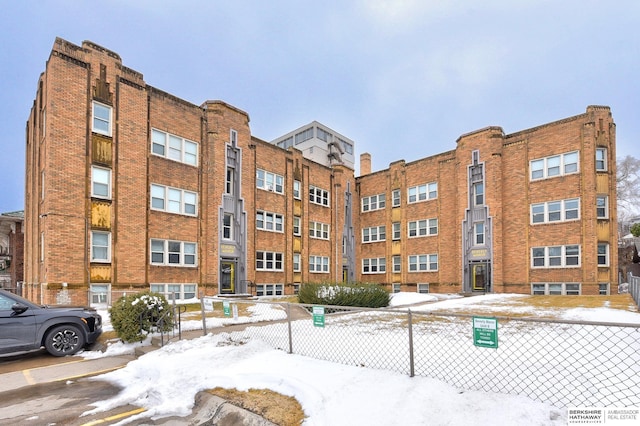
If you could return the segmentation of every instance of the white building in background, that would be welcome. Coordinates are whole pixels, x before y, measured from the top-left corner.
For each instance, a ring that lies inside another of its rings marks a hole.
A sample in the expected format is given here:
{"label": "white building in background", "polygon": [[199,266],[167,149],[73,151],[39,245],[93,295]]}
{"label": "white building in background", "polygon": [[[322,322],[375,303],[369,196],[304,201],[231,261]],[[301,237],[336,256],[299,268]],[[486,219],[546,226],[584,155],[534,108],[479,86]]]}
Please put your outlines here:
{"label": "white building in background", "polygon": [[287,149],[292,146],[301,151],[304,157],[323,165],[330,166],[340,164],[354,170],[355,159],[354,154],[354,142],[343,135],[316,121],[310,123],[284,135],[270,142],[282,148]]}

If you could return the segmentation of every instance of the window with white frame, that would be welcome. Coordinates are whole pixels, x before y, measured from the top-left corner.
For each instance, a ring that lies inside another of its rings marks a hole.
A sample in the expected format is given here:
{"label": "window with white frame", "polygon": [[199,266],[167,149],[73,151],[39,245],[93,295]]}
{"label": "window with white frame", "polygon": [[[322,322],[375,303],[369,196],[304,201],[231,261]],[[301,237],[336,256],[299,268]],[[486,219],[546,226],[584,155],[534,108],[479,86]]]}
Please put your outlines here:
{"label": "window with white frame", "polygon": [[262,211],[257,211],[256,216],[256,228],[262,230],[277,232],[283,232],[283,215],[275,213]]}
{"label": "window with white frame", "polygon": [[392,289],[393,293],[397,293],[401,292],[401,283],[393,283],[392,285]]}
{"label": "window with white frame", "polygon": [[276,252],[260,251],[256,251],[256,270],[263,271],[283,271],[283,253]]}
{"label": "window with white frame", "polygon": [[297,253],[294,253],[293,256],[293,272],[301,272],[302,267],[301,266],[301,254]]}
{"label": "window with white frame", "polygon": [[599,295],[609,295],[610,293],[610,283],[599,283]]}
{"label": "window with white frame", "polygon": [[284,184],[284,176],[276,174],[263,170],[259,169],[256,172],[256,184],[257,188],[281,194],[283,194]]}
{"label": "window with white frame", "polygon": [[531,283],[531,295],[581,295],[581,283],[556,283],[552,282],[550,283]]}
{"label": "window with white frame", "polygon": [[256,284],[256,296],[267,296],[282,295],[284,294],[283,290],[285,285],[281,284]]}
{"label": "window with white frame", "polygon": [[417,292],[420,293],[425,294],[430,292],[429,289],[429,283],[418,283],[417,286]]}
{"label": "window with white frame", "polygon": [[399,207],[401,204],[401,190],[399,189],[397,189],[392,191],[392,207]]}
{"label": "window with white frame", "polygon": [[92,175],[92,179],[91,196],[97,198],[107,199],[111,199],[111,170],[106,168],[96,167],[98,166],[92,166],[91,169]]}
{"label": "window with white frame", "polygon": [[157,239],[151,239],[151,264],[161,266],[174,266],[193,267],[197,266],[197,244],[192,242]]}
{"label": "window with white frame", "polygon": [[111,262],[111,233],[107,232],[91,231],[91,262],[107,263]]}
{"label": "window with white frame", "polygon": [[608,196],[597,196],[596,199],[596,208],[597,218],[600,219],[608,219]]}
{"label": "window with white frame", "polygon": [[399,222],[393,222],[392,225],[392,239],[395,240],[400,240],[401,238],[401,223]]}
{"label": "window with white frame", "polygon": [[302,235],[301,234],[301,218],[298,216],[294,216],[293,219],[293,235],[298,236]]}
{"label": "window with white frame", "polygon": [[362,259],[362,274],[371,274],[386,273],[386,260],[383,256],[379,258],[368,258]]}
{"label": "window with white frame", "polygon": [[98,305],[110,305],[110,284],[90,284],[91,306]]}
{"label": "window with white frame", "polygon": [[596,148],[595,154],[596,156],[595,161],[595,165],[596,171],[607,171],[607,149],[605,148]]}
{"label": "window with white frame", "polygon": [[157,129],[152,129],[152,143],[151,150],[152,154],[189,165],[198,166],[198,143]]}
{"label": "window with white frame", "polygon": [[296,199],[301,199],[301,182],[297,180],[294,180],[293,183],[293,197]]}
{"label": "window with white frame", "polygon": [[399,255],[393,255],[392,258],[392,272],[395,273],[400,273],[402,269],[401,260],[401,256]]}
{"label": "window with white frame", "polygon": [[483,222],[479,222],[474,224],[474,245],[484,245],[485,243],[485,226]]}
{"label": "window with white frame", "polygon": [[237,144],[237,138],[238,134],[236,130],[232,129],[230,129],[230,137],[229,141],[232,146],[236,146]]}
{"label": "window with white frame", "polygon": [[225,183],[225,193],[228,194],[232,195],[234,192],[234,179],[235,171],[233,167],[228,167],[227,169]]}
{"label": "window with white frame", "polygon": [[329,273],[329,257],[324,256],[320,256],[310,255],[309,258],[309,272],[316,273]]}
{"label": "window with white frame", "polygon": [[103,135],[110,136],[112,135],[112,108],[104,104],[93,101],[92,106],[92,131]]}
{"label": "window with white frame", "polygon": [[233,215],[229,213],[224,213],[223,215],[222,238],[226,240],[233,240]]}
{"label": "window with white frame", "polygon": [[309,185],[309,201],[315,204],[321,205],[327,207],[329,206],[329,192],[320,188]]}
{"label": "window with white frame", "polygon": [[609,244],[607,243],[598,243],[597,250],[597,263],[599,267],[608,267],[609,265]]}
{"label": "window with white frame", "polygon": [[561,222],[580,219],[580,198],[573,198],[575,199],[570,199],[531,204],[531,224]]}
{"label": "window with white frame", "polygon": [[412,187],[408,189],[408,203],[413,203],[423,201],[431,200],[437,198],[437,183],[433,182],[425,184]]}
{"label": "window with white frame", "polygon": [[565,246],[534,247],[530,250],[532,254],[531,263],[532,268],[546,268],[569,267],[576,267],[580,266],[580,245],[567,245]]}
{"label": "window with white frame", "polygon": [[420,255],[410,255],[408,258],[409,272],[417,272],[438,271],[438,254],[422,254]]}
{"label": "window with white frame", "polygon": [[364,212],[377,210],[384,209],[386,205],[385,194],[380,194],[366,197],[362,197],[361,209],[363,213]]}
{"label": "window with white frame", "polygon": [[578,151],[551,156],[530,161],[530,180],[536,180],[571,174],[579,172],[578,156]]}
{"label": "window with white frame", "polygon": [[197,193],[177,188],[168,187],[161,185],[151,184],[151,209],[172,213],[193,216],[197,216]]}
{"label": "window with white frame", "polygon": [[329,228],[330,230],[329,224],[319,222],[309,221],[309,237],[314,238],[328,240],[329,238]]}
{"label": "window with white frame", "polygon": [[473,198],[474,206],[479,206],[484,205],[484,183],[480,182],[478,183],[473,184]]}
{"label": "window with white frame", "polygon": [[362,242],[367,243],[381,241],[386,241],[386,226],[382,225],[383,226],[376,226],[362,229]]}
{"label": "window with white frame", "polygon": [[184,300],[195,299],[197,294],[197,284],[191,283],[154,283],[150,285],[150,291],[164,295],[169,300],[179,300]]}
{"label": "window with white frame", "polygon": [[410,238],[428,236],[433,235],[437,235],[438,231],[438,221],[437,217],[432,219],[428,219],[413,221],[408,222],[408,235]]}

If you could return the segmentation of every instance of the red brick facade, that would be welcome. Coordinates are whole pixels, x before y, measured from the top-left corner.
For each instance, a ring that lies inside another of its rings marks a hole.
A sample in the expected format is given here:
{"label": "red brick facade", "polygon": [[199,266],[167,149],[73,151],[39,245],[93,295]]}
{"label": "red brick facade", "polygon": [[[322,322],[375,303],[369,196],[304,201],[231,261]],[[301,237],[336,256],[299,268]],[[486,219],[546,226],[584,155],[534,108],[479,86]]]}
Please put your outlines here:
{"label": "red brick facade", "polygon": [[[26,128],[25,295],[40,302],[106,303],[118,294],[147,289],[178,293],[177,297],[189,299],[200,294],[292,294],[302,282],[342,281],[347,276],[363,281],[397,284],[401,289],[415,292],[421,282],[437,293],[479,290],[469,287],[470,269],[483,281],[483,291],[532,293],[531,283],[579,283],[581,294],[598,293],[601,283],[616,284],[615,203],[615,128],[608,107],[589,107],[586,114],[506,136],[496,127],[461,136],[456,150],[413,162],[395,161],[387,170],[371,173],[368,153],[359,179],[346,165],[326,166],[307,159],[296,148],[283,149],[252,136],[247,113],[218,100],[195,105],[146,84],[142,74],[125,67],[117,54],[87,41],[81,47],[57,38],[38,87]],[[570,152],[579,155],[579,171],[533,182],[529,171],[532,160]],[[580,266],[567,268],[532,267],[532,247],[580,246]],[[531,205],[579,198],[579,218],[555,223],[531,224]],[[470,171],[480,167],[485,199],[481,207],[469,208]],[[486,246],[464,244],[470,224],[480,218],[486,226]],[[608,196],[607,219],[596,219],[596,195]],[[409,236],[409,227],[437,223],[427,236]],[[608,265],[598,267],[597,243],[608,243]],[[596,150],[599,146],[606,154],[606,171],[595,172]],[[352,230],[355,235],[355,266],[344,248]],[[425,192],[426,201],[410,202],[412,189],[418,198]],[[376,207],[363,212],[363,196]],[[399,206],[393,206],[393,190],[400,191]],[[353,229],[344,212],[353,209]],[[394,222],[400,225],[400,235],[393,235]],[[399,259],[399,272],[394,272],[393,261]],[[363,232],[372,233],[364,243]]]}

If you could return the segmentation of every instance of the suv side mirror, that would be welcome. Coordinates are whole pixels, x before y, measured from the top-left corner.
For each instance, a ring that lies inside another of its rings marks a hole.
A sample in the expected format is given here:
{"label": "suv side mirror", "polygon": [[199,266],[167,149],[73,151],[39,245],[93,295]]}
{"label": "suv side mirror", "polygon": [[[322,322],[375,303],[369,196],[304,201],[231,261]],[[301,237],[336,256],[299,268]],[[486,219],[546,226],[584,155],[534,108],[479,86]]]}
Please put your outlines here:
{"label": "suv side mirror", "polygon": [[21,314],[25,312],[28,308],[29,307],[25,305],[20,303],[16,303],[12,305],[12,310],[17,314]]}

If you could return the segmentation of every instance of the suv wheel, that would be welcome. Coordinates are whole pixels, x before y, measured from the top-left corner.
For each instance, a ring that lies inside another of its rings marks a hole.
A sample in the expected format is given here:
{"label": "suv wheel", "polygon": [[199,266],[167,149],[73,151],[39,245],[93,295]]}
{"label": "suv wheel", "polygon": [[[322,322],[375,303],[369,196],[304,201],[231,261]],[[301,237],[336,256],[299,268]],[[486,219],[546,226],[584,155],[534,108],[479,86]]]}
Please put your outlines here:
{"label": "suv wheel", "polygon": [[84,347],[84,337],[80,329],[74,325],[63,325],[52,328],[47,334],[45,338],[45,346],[47,351],[54,356],[60,356],[73,355]]}

